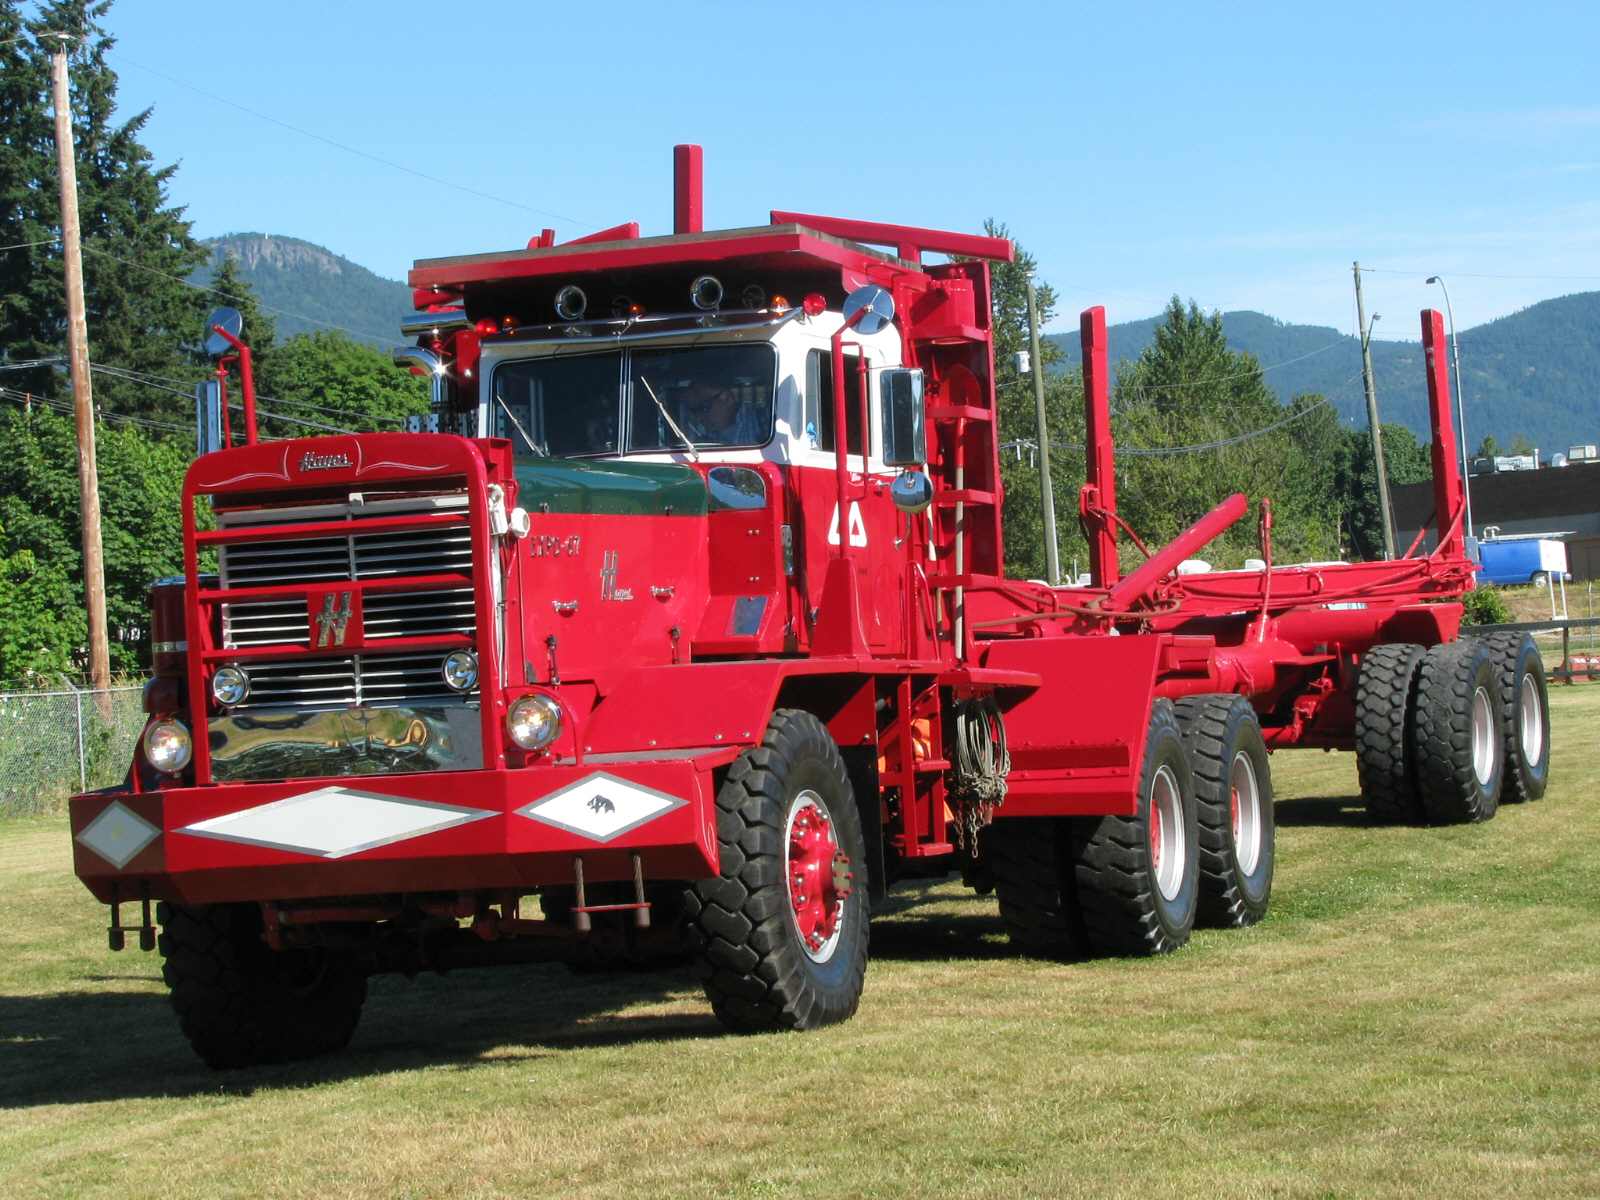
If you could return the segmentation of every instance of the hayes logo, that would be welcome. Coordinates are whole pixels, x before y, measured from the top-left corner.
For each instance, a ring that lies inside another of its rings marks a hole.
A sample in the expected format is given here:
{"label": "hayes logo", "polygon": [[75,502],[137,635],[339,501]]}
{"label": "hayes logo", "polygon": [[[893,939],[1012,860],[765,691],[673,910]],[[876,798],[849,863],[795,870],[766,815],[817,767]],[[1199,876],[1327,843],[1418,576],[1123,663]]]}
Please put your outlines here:
{"label": "hayes logo", "polygon": [[318,630],[315,645],[319,648],[344,645],[348,626],[352,613],[352,592],[346,591],[340,593],[325,593],[322,611],[314,616],[314,622]]}
{"label": "hayes logo", "polygon": [[349,467],[354,464],[346,454],[320,455],[307,451],[298,465],[301,472]]}

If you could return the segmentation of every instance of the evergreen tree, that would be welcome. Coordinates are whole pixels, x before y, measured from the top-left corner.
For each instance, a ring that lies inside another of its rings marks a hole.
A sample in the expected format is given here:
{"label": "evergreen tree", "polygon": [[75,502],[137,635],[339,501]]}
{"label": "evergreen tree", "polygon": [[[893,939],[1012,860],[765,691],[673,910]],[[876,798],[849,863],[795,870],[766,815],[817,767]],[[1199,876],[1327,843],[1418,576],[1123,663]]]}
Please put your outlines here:
{"label": "evergreen tree", "polygon": [[[59,188],[55,157],[49,58],[61,32],[71,37],[70,73],[90,356],[96,365],[181,381],[198,377],[190,352],[205,302],[183,279],[205,259],[179,209],[169,205],[165,189],[175,167],[156,168],[138,137],[150,115],[149,109],[121,122],[114,121],[117,79],[104,60],[114,41],[96,24],[110,4],[63,0],[42,6],[33,20],[25,20],[15,0],[0,0],[0,37],[32,37],[0,49],[5,69],[0,124],[1,244],[38,241],[59,236]],[[0,253],[0,341],[13,360],[64,355],[65,309],[60,243]],[[149,386],[97,372],[94,385],[96,404],[103,411],[192,420],[192,400]],[[66,371],[8,372],[7,386],[50,395],[67,395]]]}
{"label": "evergreen tree", "polygon": [[[1174,295],[1154,336],[1137,361],[1119,363],[1113,397],[1113,426],[1119,446],[1118,490],[1119,512],[1151,547],[1169,540],[1232,493],[1243,493],[1253,502],[1270,497],[1274,507],[1276,557],[1327,558],[1335,549],[1335,519],[1329,505],[1333,487],[1327,451],[1333,441],[1322,397],[1298,397],[1287,406],[1278,402],[1253,354],[1229,350],[1218,312],[1206,317],[1192,300],[1187,307]],[[1255,521],[1241,519],[1206,551],[1207,559],[1230,567],[1259,552]],[[1213,443],[1228,444],[1173,454],[1137,455],[1127,451],[1206,447]],[[1124,567],[1139,560],[1137,549],[1124,545]]]}
{"label": "evergreen tree", "polygon": [[[428,381],[396,366],[388,355],[336,331],[296,334],[275,350],[257,376],[263,411],[355,431],[398,431],[403,416],[428,412],[430,398]],[[312,436],[327,431],[264,417],[263,430],[278,436]],[[319,406],[314,410],[296,406],[309,404]]]}
{"label": "evergreen tree", "polygon": [[[1382,558],[1384,544],[1370,434],[1366,427],[1343,428],[1332,459],[1334,482],[1344,549],[1354,558],[1368,560]],[[1409,428],[1399,424],[1381,423],[1386,471],[1391,487],[1432,480],[1431,448],[1419,441]],[[1403,552],[1416,530],[1396,530],[1397,552]]]}
{"label": "evergreen tree", "polygon": [[[1016,257],[1012,263],[991,263],[991,310],[1000,442],[1013,448],[1001,450],[1001,469],[1005,495],[1002,513],[1007,574],[1019,578],[1044,578],[1047,572],[1040,472],[1038,462],[1036,405],[1031,374],[1017,371],[1016,354],[1029,349],[1026,285],[1037,266],[1035,258],[1016,242]],[[1040,368],[1046,371],[1046,417],[1051,443],[1082,444],[1083,432],[1081,372],[1058,370],[1063,356],[1058,344],[1041,339]],[[1077,524],[1077,495],[1084,471],[1082,451],[1068,451],[1055,445],[1051,452],[1052,481],[1063,575],[1070,574],[1073,557],[1083,558],[1085,550]],[[1035,278],[1036,303],[1041,331],[1054,317],[1058,300],[1051,286]],[[985,234],[992,237],[1010,238],[1008,226],[991,218],[985,222]]]}

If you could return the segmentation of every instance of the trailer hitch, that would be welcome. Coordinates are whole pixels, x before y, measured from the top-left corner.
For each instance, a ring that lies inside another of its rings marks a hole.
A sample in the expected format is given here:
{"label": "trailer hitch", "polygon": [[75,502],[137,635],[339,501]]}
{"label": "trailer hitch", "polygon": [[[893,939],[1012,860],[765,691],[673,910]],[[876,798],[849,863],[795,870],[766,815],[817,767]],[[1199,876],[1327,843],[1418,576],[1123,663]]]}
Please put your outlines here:
{"label": "trailer hitch", "polygon": [[122,925],[120,918],[120,881],[111,882],[111,897],[110,901],[111,919],[108,929],[108,943],[110,951],[122,951],[125,947],[125,933],[137,931],[139,935],[139,950],[148,952],[156,949],[156,932],[151,916],[149,884],[147,880],[140,880],[141,923],[137,925]]}

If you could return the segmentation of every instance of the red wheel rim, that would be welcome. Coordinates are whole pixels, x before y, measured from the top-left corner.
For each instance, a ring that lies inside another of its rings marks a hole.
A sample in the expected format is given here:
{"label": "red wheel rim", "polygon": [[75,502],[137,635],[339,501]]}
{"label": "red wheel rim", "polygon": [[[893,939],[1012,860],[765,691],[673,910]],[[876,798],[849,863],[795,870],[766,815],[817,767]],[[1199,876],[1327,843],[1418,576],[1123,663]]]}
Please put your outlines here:
{"label": "red wheel rim", "polygon": [[803,791],[795,800],[789,815],[786,848],[792,919],[806,954],[818,963],[829,959],[837,945],[844,902],[851,889],[850,860],[840,849],[832,822],[815,794]]}

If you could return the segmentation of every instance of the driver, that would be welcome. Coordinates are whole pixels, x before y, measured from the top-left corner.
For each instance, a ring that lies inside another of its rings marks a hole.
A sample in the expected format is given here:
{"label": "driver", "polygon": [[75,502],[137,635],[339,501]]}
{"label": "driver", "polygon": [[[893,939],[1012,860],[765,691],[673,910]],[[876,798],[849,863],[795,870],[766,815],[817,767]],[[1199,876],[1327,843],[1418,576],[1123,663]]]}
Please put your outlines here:
{"label": "driver", "polygon": [[711,382],[697,381],[686,390],[684,408],[704,436],[696,439],[727,445],[757,445],[765,440],[764,420],[755,405],[739,400],[735,389]]}

